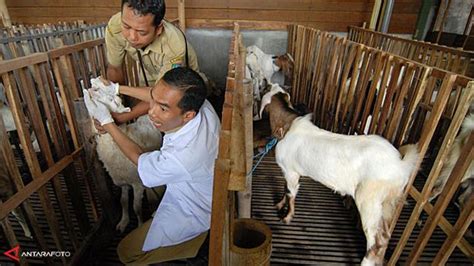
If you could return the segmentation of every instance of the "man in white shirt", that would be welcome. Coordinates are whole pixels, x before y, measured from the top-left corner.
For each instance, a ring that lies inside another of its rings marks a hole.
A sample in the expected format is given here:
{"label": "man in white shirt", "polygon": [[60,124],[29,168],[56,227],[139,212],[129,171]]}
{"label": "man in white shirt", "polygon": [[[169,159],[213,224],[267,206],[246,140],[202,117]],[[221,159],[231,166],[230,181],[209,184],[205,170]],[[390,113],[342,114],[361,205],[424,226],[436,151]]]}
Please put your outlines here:
{"label": "man in white shirt", "polygon": [[91,100],[89,94],[85,90],[84,101],[89,111],[100,124],[103,130],[109,133],[126,156],[137,165],[140,178],[146,187],[167,186],[165,194],[153,218],[126,236],[118,246],[119,259],[124,263],[147,264],[194,256],[205,239],[210,226],[214,162],[217,157],[220,126],[218,117],[210,104],[206,99],[206,86],[197,72],[188,68],[179,67],[168,71],[152,90],[132,88],[115,84],[101,86],[106,93],[125,94],[150,103],[149,117],[153,125],[165,134],[161,150],[145,153],[139,146],[120,131],[104,104]]}

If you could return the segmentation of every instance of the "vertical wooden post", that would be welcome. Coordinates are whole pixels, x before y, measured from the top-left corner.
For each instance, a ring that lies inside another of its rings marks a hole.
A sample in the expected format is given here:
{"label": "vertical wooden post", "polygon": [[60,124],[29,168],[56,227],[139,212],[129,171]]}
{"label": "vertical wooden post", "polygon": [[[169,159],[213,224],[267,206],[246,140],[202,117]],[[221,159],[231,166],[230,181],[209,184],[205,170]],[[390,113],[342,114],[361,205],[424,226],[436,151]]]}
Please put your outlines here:
{"label": "vertical wooden post", "polygon": [[186,27],[185,20],[185,0],[178,0],[178,12],[179,26],[182,31],[185,32]]}
{"label": "vertical wooden post", "polygon": [[0,0],[0,16],[1,16],[4,27],[10,28],[12,25],[12,24],[8,10],[6,5],[6,1],[4,0]]}

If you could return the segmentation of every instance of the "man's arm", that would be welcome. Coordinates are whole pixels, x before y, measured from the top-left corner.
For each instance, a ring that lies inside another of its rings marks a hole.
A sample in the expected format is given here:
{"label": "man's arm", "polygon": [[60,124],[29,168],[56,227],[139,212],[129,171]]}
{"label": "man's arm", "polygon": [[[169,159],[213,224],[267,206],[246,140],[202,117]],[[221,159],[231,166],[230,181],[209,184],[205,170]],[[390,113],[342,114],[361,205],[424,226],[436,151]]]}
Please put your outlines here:
{"label": "man's arm", "polygon": [[124,84],[125,82],[124,74],[123,72],[123,68],[120,66],[117,67],[110,64],[108,64],[107,69],[107,79],[114,82],[121,84]]}
{"label": "man's arm", "polygon": [[148,103],[149,101],[150,103],[151,99],[150,91],[152,87],[132,87],[121,85],[119,87],[118,93],[132,97]]}
{"label": "man's arm", "polygon": [[136,105],[132,108],[130,112],[118,113],[111,113],[114,120],[117,124],[121,124],[148,113],[149,107],[149,103],[147,102],[141,101]]}
{"label": "man's arm", "polygon": [[140,155],[144,152],[140,146],[133,141],[126,135],[121,131],[115,123],[108,123],[103,126],[104,130],[106,130],[111,136],[120,149],[124,154],[128,158],[136,165],[138,165],[138,159]]}

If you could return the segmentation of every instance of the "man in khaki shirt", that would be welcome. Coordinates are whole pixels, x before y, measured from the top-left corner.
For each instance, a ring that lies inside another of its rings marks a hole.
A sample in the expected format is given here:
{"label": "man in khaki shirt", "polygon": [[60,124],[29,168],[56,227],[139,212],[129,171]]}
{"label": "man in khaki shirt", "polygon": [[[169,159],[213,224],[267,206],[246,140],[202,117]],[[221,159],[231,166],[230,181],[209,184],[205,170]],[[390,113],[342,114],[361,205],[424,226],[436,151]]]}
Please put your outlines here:
{"label": "man in khaki shirt", "polygon": [[[109,21],[107,26],[105,39],[107,50],[107,58],[108,62],[107,73],[107,78],[112,81],[121,84],[125,84],[125,75],[123,72],[122,65],[127,54],[136,61],[140,63],[140,54],[147,81],[145,80],[140,66],[140,86],[153,87],[158,80],[169,70],[175,67],[186,65],[196,71],[199,71],[197,58],[194,50],[188,42],[186,46],[186,40],[184,34],[176,27],[163,19],[165,14],[165,4],[164,0],[143,1],[131,0],[122,0],[122,11],[114,15]],[[117,123],[123,123],[147,113],[150,104],[145,102],[141,102],[132,108],[132,112],[118,114],[113,112],[112,116]]]}

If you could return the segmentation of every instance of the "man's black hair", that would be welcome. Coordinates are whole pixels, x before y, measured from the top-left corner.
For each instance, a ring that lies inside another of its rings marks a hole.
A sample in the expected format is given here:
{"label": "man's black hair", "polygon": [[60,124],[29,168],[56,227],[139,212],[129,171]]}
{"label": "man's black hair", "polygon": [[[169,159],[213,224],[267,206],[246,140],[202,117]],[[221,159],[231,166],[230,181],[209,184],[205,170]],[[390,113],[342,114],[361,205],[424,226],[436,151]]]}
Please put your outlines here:
{"label": "man's black hair", "polygon": [[197,113],[204,102],[207,94],[207,91],[205,83],[200,75],[195,71],[189,68],[185,67],[178,67],[170,70],[166,72],[162,78],[163,81],[168,85],[183,92],[183,96],[179,102],[178,107],[182,109],[182,113],[193,110]]}
{"label": "man's black hair", "polygon": [[159,26],[165,15],[166,8],[164,0],[122,0],[121,8],[122,12],[125,4],[134,10],[134,13],[138,15],[145,15],[150,14],[154,15],[153,26]]}

